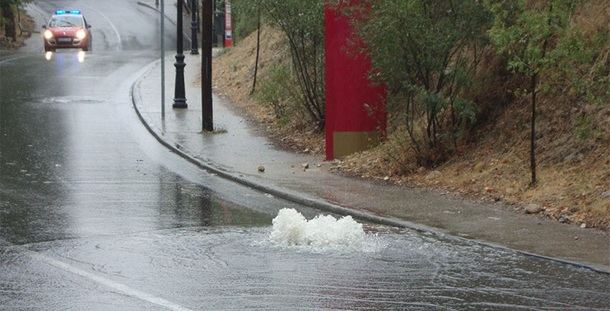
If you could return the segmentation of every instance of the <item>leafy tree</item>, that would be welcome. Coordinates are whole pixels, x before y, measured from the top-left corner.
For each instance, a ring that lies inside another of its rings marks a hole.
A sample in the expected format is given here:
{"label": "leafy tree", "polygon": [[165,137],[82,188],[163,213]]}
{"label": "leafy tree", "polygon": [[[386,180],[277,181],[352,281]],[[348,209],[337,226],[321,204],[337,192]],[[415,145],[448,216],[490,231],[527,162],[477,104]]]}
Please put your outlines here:
{"label": "leafy tree", "polygon": [[233,12],[234,30],[236,39],[240,40],[246,37],[250,34],[257,29],[258,19],[258,9],[260,6],[257,0],[233,0],[231,1]]}
{"label": "leafy tree", "polygon": [[568,29],[571,14],[578,1],[565,0],[528,1],[523,0],[507,0],[503,1],[490,1],[488,5],[494,13],[495,19],[493,26],[489,32],[491,38],[500,53],[504,53],[508,59],[508,68],[515,72],[529,77],[529,85],[527,89],[531,105],[530,163],[531,177],[531,185],[534,186],[537,182],[536,169],[536,121],[537,113],[536,108],[541,76],[546,70],[557,65],[562,57],[574,55],[573,53],[568,52],[571,45],[565,44],[569,34]]}
{"label": "leafy tree", "polygon": [[286,36],[290,48],[292,63],[292,68],[302,96],[302,107],[319,129],[323,129],[325,117],[324,76],[324,40],[323,17],[324,0],[238,0],[235,3],[237,9],[244,14],[250,14],[256,21],[259,11],[265,20],[278,27]]}
{"label": "leafy tree", "polygon": [[256,87],[258,77],[258,73],[260,56],[262,21],[262,15],[260,1],[258,0],[234,0],[233,5],[234,7],[236,24],[235,29],[236,35],[242,38],[250,34],[255,30],[257,31],[257,41],[254,74],[252,88],[250,94],[254,94]]}
{"label": "leafy tree", "polygon": [[387,85],[390,97],[390,107],[402,122],[421,165],[434,165],[443,159],[460,134],[460,128],[475,118],[476,108],[468,93],[486,46],[486,32],[491,22],[490,12],[477,0],[443,1],[409,0],[362,1],[360,6],[347,12],[350,16],[354,16],[354,23],[364,43],[363,48],[370,53],[374,68],[371,75]]}
{"label": "leafy tree", "polygon": [[320,130],[324,127],[325,115],[324,80],[324,42],[323,15],[324,0],[318,0],[303,1],[299,0],[260,0],[261,9],[271,22],[278,26],[287,37],[291,53],[293,66],[303,97],[303,107]]}

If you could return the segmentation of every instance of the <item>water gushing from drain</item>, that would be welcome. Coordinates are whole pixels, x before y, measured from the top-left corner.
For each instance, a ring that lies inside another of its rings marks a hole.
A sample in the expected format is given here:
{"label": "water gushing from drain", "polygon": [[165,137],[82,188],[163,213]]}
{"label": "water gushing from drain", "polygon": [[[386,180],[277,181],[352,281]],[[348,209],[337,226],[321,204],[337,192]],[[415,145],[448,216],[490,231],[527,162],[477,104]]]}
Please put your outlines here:
{"label": "water gushing from drain", "polygon": [[355,250],[362,249],[365,244],[366,235],[361,224],[353,220],[351,216],[348,216],[337,219],[329,215],[320,215],[308,221],[302,214],[293,209],[282,209],[273,220],[273,227],[270,237],[271,242],[276,246],[285,247],[297,247],[301,246],[311,248],[315,250],[336,249],[351,249]]}

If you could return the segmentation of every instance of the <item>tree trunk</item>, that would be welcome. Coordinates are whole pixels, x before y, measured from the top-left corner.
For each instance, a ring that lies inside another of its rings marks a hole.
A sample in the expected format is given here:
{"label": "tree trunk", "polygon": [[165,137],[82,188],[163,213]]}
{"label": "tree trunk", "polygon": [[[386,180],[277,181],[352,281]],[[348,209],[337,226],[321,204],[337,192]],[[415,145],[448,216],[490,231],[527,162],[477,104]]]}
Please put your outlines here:
{"label": "tree trunk", "polygon": [[534,187],[537,183],[536,168],[536,153],[535,155],[536,147],[536,111],[536,99],[537,91],[536,91],[538,80],[538,75],[536,72],[531,78],[531,114],[531,126],[530,149],[530,159],[531,177],[531,181],[530,186]]}
{"label": "tree trunk", "polygon": [[[539,71],[536,71],[531,77],[531,83],[530,87],[531,97],[531,118],[530,157],[531,177],[531,181],[530,186],[535,187],[537,183],[536,164],[536,153],[535,155],[536,147],[536,116],[537,118],[536,106],[537,86],[539,78]],[[543,42],[542,51],[542,58],[543,60],[546,56],[550,36],[547,36]],[[553,8],[553,3],[551,0],[548,10],[548,20],[547,22],[550,28],[552,22],[551,15]]]}
{"label": "tree trunk", "polygon": [[258,71],[260,55],[260,48],[261,40],[260,42],[261,30],[261,10],[259,6],[258,13],[257,35],[256,60],[255,61],[255,68],[253,82],[252,88],[250,93],[251,95],[255,92],[256,88]]}

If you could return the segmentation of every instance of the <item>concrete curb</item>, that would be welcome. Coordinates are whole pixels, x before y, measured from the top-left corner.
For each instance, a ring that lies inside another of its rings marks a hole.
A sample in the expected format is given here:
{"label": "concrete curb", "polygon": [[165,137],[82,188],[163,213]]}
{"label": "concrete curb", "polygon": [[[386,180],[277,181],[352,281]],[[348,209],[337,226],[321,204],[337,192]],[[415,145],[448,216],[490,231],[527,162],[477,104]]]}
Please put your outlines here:
{"label": "concrete curb", "polygon": [[183,147],[178,144],[173,144],[157,133],[146,120],[140,111],[138,105],[142,100],[137,92],[144,77],[160,62],[156,61],[148,65],[149,69],[132,84],[130,95],[135,112],[144,126],[159,143],[186,160],[202,169],[234,182],[294,203],[323,211],[346,216],[351,216],[357,219],[371,223],[413,230],[418,232],[431,234],[445,239],[474,242],[478,244],[497,249],[521,254],[530,257],[548,260],[555,262],[610,275],[610,267],[574,261],[537,254],[531,252],[515,249],[491,242],[461,237],[450,234],[440,229],[427,226],[396,218],[380,216],[366,211],[351,209],[316,198],[311,197],[282,188],[265,184],[245,178],[241,174],[223,169],[216,164],[199,159],[188,154]]}

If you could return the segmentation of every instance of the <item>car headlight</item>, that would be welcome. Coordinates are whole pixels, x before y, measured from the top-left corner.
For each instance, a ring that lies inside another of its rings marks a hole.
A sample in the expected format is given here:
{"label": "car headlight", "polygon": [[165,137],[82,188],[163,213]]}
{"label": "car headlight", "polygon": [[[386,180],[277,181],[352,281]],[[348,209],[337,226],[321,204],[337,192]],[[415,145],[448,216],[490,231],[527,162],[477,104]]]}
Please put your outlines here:
{"label": "car headlight", "polygon": [[82,39],[86,38],[87,34],[85,30],[82,29],[77,31],[76,36],[79,40],[84,40]]}
{"label": "car headlight", "polygon": [[52,39],[54,37],[52,32],[49,30],[45,30],[43,34],[44,38],[48,40]]}

